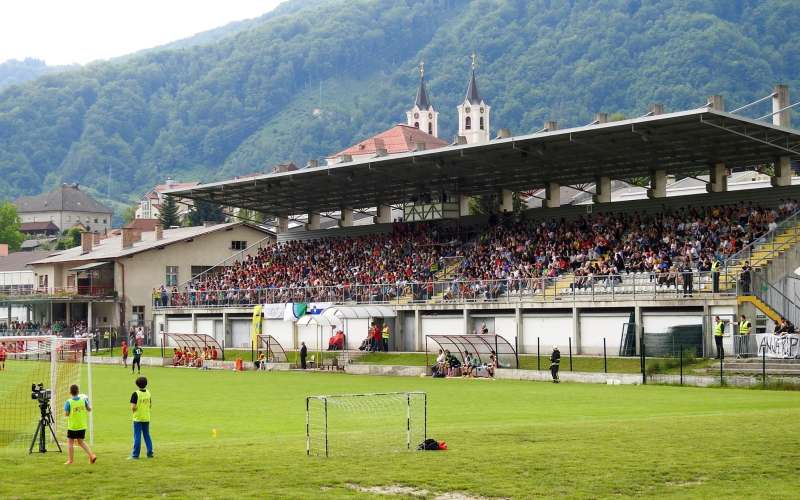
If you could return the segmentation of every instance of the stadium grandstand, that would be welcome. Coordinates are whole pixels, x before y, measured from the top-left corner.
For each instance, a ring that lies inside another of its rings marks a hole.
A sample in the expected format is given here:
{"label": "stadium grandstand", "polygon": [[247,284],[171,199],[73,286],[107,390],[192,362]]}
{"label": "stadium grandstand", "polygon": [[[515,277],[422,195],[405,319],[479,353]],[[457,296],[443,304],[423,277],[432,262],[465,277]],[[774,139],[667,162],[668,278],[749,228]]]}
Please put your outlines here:
{"label": "stadium grandstand", "polygon": [[[488,114],[482,137],[469,133],[469,121],[459,123],[459,134],[452,144],[429,149],[420,141],[408,151],[388,153],[373,139],[374,151],[354,157],[343,153],[323,167],[312,161],[305,169],[204,184],[170,193],[185,200],[203,200],[262,213],[274,221],[278,239],[266,239],[186,282],[163,290],[154,303],[154,327],[163,331],[205,332],[223,337],[228,346],[249,346],[252,306],[263,305],[263,330],[289,349],[321,342],[285,314],[296,303],[318,311],[334,305],[384,304],[397,314],[381,320],[391,327],[390,350],[424,351],[426,336],[488,333],[502,336],[522,353],[533,352],[538,344],[573,346],[577,354],[599,353],[602,345],[623,351],[626,332],[634,325],[637,353],[641,336],[691,324],[703,328],[703,353],[713,354],[714,317],[725,317],[726,343],[733,344],[737,318],[744,313],[760,332],[771,332],[783,321],[798,321],[791,271],[800,266],[798,204],[800,192],[793,169],[800,157],[800,132],[790,127],[788,89],[782,85],[753,105],[772,99],[772,113],[755,120],[741,114],[750,104],[728,113],[721,96],[711,96],[702,108],[667,113],[657,104],[641,117],[611,122],[601,112],[590,125],[564,129],[549,121],[536,133],[517,136],[502,128],[495,139],[489,139],[488,108],[478,94],[473,70],[464,103],[458,108],[461,121],[478,106]],[[370,317],[347,322],[348,347],[371,335]],[[408,115],[410,123],[429,104],[421,78],[417,101]],[[354,214],[369,217],[371,224],[354,224]]]}

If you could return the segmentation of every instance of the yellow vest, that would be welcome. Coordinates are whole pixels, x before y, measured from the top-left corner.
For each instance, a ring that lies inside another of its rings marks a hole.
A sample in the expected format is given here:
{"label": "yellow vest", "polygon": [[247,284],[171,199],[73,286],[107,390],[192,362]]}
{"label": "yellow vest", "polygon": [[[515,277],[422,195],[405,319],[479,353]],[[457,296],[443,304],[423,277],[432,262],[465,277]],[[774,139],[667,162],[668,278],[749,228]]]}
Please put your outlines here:
{"label": "yellow vest", "polygon": [[70,398],[68,401],[69,407],[68,426],[68,430],[73,431],[86,430],[88,427],[88,411],[87,400],[85,396],[79,394],[78,399]]}
{"label": "yellow vest", "polygon": [[716,323],[714,327],[714,335],[717,336],[723,336],[724,334],[724,324],[721,320],[720,322]]}
{"label": "yellow vest", "polygon": [[387,339],[389,338],[390,334],[389,328],[388,326],[384,326],[382,330],[382,338]]}
{"label": "yellow vest", "polygon": [[137,398],[136,409],[133,413],[133,421],[138,422],[150,422],[151,398],[149,390],[146,389],[142,390],[136,390]]}
{"label": "yellow vest", "polygon": [[742,335],[749,335],[751,326],[749,321],[740,321],[739,324],[739,334]]}
{"label": "yellow vest", "polygon": [[716,260],[712,262],[711,267],[711,271],[714,272],[718,272],[719,270],[720,265],[719,261],[716,261]]}

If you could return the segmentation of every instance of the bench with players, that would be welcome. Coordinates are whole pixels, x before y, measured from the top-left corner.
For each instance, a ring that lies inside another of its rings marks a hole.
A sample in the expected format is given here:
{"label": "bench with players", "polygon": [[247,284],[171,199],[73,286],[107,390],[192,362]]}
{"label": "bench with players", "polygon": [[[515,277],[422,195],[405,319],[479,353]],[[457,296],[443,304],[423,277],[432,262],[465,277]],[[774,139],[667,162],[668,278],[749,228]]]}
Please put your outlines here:
{"label": "bench with players", "polygon": [[201,350],[196,347],[185,347],[179,348],[177,347],[173,349],[173,353],[172,362],[173,366],[177,366],[197,368],[203,368],[206,361],[210,361],[217,360],[219,355],[217,349],[213,346],[204,346]]}

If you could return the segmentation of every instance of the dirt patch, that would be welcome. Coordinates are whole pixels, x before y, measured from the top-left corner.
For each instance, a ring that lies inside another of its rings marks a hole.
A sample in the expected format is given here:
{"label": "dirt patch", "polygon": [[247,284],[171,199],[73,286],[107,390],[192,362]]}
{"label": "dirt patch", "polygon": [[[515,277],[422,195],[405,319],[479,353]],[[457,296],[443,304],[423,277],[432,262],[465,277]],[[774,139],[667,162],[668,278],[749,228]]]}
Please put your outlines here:
{"label": "dirt patch", "polygon": [[503,500],[501,499],[490,499],[487,497],[471,495],[463,492],[454,492],[432,493],[425,489],[416,488],[411,486],[396,485],[380,486],[371,486],[369,487],[351,483],[347,483],[346,487],[363,493],[367,493],[379,495],[430,498],[437,500]]}

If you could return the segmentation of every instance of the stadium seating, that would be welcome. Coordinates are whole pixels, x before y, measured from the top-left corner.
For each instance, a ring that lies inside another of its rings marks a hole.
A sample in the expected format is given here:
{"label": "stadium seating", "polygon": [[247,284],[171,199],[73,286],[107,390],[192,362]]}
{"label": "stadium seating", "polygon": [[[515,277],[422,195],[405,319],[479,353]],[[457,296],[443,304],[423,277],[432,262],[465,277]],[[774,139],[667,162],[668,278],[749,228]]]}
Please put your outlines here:
{"label": "stadium seating", "polygon": [[[679,295],[689,266],[695,293],[712,291],[711,263],[715,260],[724,261],[746,248],[747,254],[765,260],[758,240],[774,229],[772,241],[784,245],[796,243],[798,232],[778,229],[778,223],[797,212],[796,201],[786,201],[771,209],[748,202],[692,208],[665,208],[659,212],[634,212],[583,214],[569,219],[512,219],[492,220],[467,232],[463,228],[445,223],[395,224],[390,231],[347,237],[287,241],[262,247],[256,255],[246,256],[229,266],[216,267],[179,290],[166,291],[167,301],[160,306],[225,305],[309,301],[354,302],[466,301],[506,299],[525,296],[555,299],[568,296]],[[735,274],[722,274],[718,291],[730,290],[737,283]],[[729,270],[737,274],[743,262],[737,259]]]}

